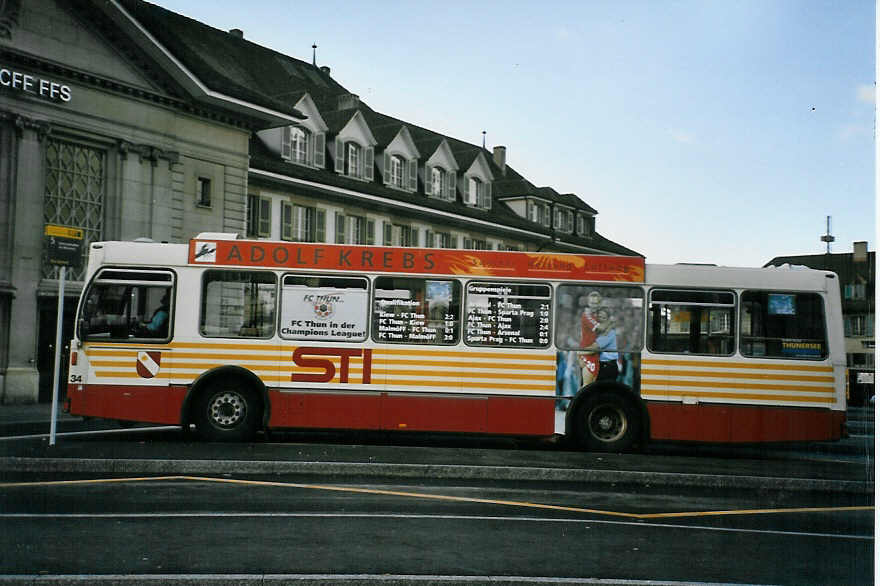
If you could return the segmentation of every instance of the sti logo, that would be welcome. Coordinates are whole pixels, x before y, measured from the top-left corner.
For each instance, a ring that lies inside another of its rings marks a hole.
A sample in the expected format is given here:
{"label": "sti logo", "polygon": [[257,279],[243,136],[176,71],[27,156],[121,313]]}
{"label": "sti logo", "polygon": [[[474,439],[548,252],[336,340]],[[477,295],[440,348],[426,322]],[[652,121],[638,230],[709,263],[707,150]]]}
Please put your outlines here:
{"label": "sti logo", "polygon": [[293,362],[299,367],[309,369],[323,369],[321,373],[292,373],[291,382],[316,382],[323,383],[330,382],[336,376],[336,367],[331,358],[340,358],[340,383],[349,383],[349,374],[350,358],[362,358],[362,369],[361,384],[371,384],[372,349],[366,349],[311,347],[299,347],[292,354]]}
{"label": "sti logo", "polygon": [[212,263],[216,262],[216,253],[217,247],[215,242],[200,242],[196,241],[196,251],[194,257],[195,262],[199,262]]}

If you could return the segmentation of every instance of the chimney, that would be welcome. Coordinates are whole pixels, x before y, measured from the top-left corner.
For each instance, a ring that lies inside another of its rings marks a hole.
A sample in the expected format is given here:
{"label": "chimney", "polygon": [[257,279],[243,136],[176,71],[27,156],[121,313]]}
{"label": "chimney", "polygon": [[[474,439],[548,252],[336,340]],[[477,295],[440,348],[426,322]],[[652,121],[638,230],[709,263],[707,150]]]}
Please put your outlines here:
{"label": "chimney", "polygon": [[506,174],[506,146],[495,146],[493,150],[493,159],[497,166],[501,169],[503,174]]}
{"label": "chimney", "polygon": [[867,249],[868,245],[867,241],[859,241],[853,243],[853,262],[866,262],[868,257],[868,251]]}
{"label": "chimney", "polygon": [[234,28],[229,30],[229,34],[233,36],[234,37],[242,39],[244,38],[243,29]]}
{"label": "chimney", "polygon": [[355,94],[351,93],[347,93],[338,96],[338,110],[343,110],[356,108],[360,105],[359,96]]}
{"label": "chimney", "polygon": [[329,75],[330,75],[331,69],[329,66],[321,66],[320,69],[324,74]]}

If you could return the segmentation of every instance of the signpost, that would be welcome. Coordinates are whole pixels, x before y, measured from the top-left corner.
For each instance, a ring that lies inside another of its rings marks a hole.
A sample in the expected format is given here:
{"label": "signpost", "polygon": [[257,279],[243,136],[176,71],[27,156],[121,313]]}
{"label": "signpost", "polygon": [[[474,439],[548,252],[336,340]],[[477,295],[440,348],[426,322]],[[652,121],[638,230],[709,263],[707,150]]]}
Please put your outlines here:
{"label": "signpost", "polygon": [[44,231],[44,240],[47,246],[49,263],[60,266],[56,334],[53,380],[53,390],[51,412],[50,438],[49,445],[54,447],[57,425],[57,413],[58,405],[60,364],[62,340],[64,301],[64,291],[67,266],[79,267],[81,263],[84,230],[78,228],[47,224]]}

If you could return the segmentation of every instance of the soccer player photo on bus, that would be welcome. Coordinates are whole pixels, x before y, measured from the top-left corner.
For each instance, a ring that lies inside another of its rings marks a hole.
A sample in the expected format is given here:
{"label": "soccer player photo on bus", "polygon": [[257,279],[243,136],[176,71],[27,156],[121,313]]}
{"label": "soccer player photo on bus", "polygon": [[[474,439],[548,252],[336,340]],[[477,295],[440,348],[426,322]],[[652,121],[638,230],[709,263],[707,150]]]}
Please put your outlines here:
{"label": "soccer player photo on bus", "polygon": [[580,340],[580,347],[584,349],[591,349],[591,351],[583,353],[579,356],[582,373],[582,385],[587,385],[593,382],[598,375],[599,363],[599,357],[598,352],[592,350],[596,343],[601,325],[598,318],[598,311],[603,299],[598,290],[592,290],[586,295],[580,297],[579,304],[583,306],[580,318],[581,333]]}
{"label": "soccer player photo on bus", "polygon": [[556,343],[559,350],[557,357],[557,408],[566,409],[569,400],[578,390],[598,381],[615,381],[633,384],[638,378],[640,342],[643,329],[641,314],[643,303],[642,291],[635,287],[603,285],[561,285],[557,299],[557,318]]}

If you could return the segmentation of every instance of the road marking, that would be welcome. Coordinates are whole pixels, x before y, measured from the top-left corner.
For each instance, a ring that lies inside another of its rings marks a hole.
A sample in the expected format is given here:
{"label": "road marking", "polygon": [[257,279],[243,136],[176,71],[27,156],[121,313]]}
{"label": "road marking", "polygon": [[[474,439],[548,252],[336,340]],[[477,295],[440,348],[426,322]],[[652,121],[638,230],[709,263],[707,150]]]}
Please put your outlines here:
{"label": "road marking", "polygon": [[[68,437],[113,434],[122,434],[135,432],[154,431],[165,431],[180,430],[181,426],[152,426],[150,427],[138,427],[115,429],[56,433],[56,437]],[[18,435],[0,437],[0,441],[7,441],[27,439],[38,439],[50,437],[48,432],[44,434]]]}
{"label": "road marking", "polygon": [[51,519],[56,520],[73,519],[205,519],[267,518],[374,519],[472,521],[521,522],[570,524],[595,525],[612,525],[644,528],[681,529],[716,532],[759,534],[868,541],[874,541],[874,535],[862,535],[739,528],[660,523],[649,523],[630,521],[536,517],[510,517],[475,515],[392,514],[380,513],[292,513],[283,512],[195,512],[115,513],[0,513],[0,519]]}
{"label": "road marking", "polygon": [[632,513],[518,501],[479,498],[416,492],[339,486],[209,477],[177,475],[171,476],[68,480],[9,483],[0,483],[0,488],[50,486],[162,481],[187,481],[254,486],[292,488],[414,498],[483,504],[590,514],[645,520],[651,519],[769,514],[866,511],[873,511],[875,506],[821,507],[783,508],[771,509],[744,509],[713,511],[694,511],[655,513]]}

